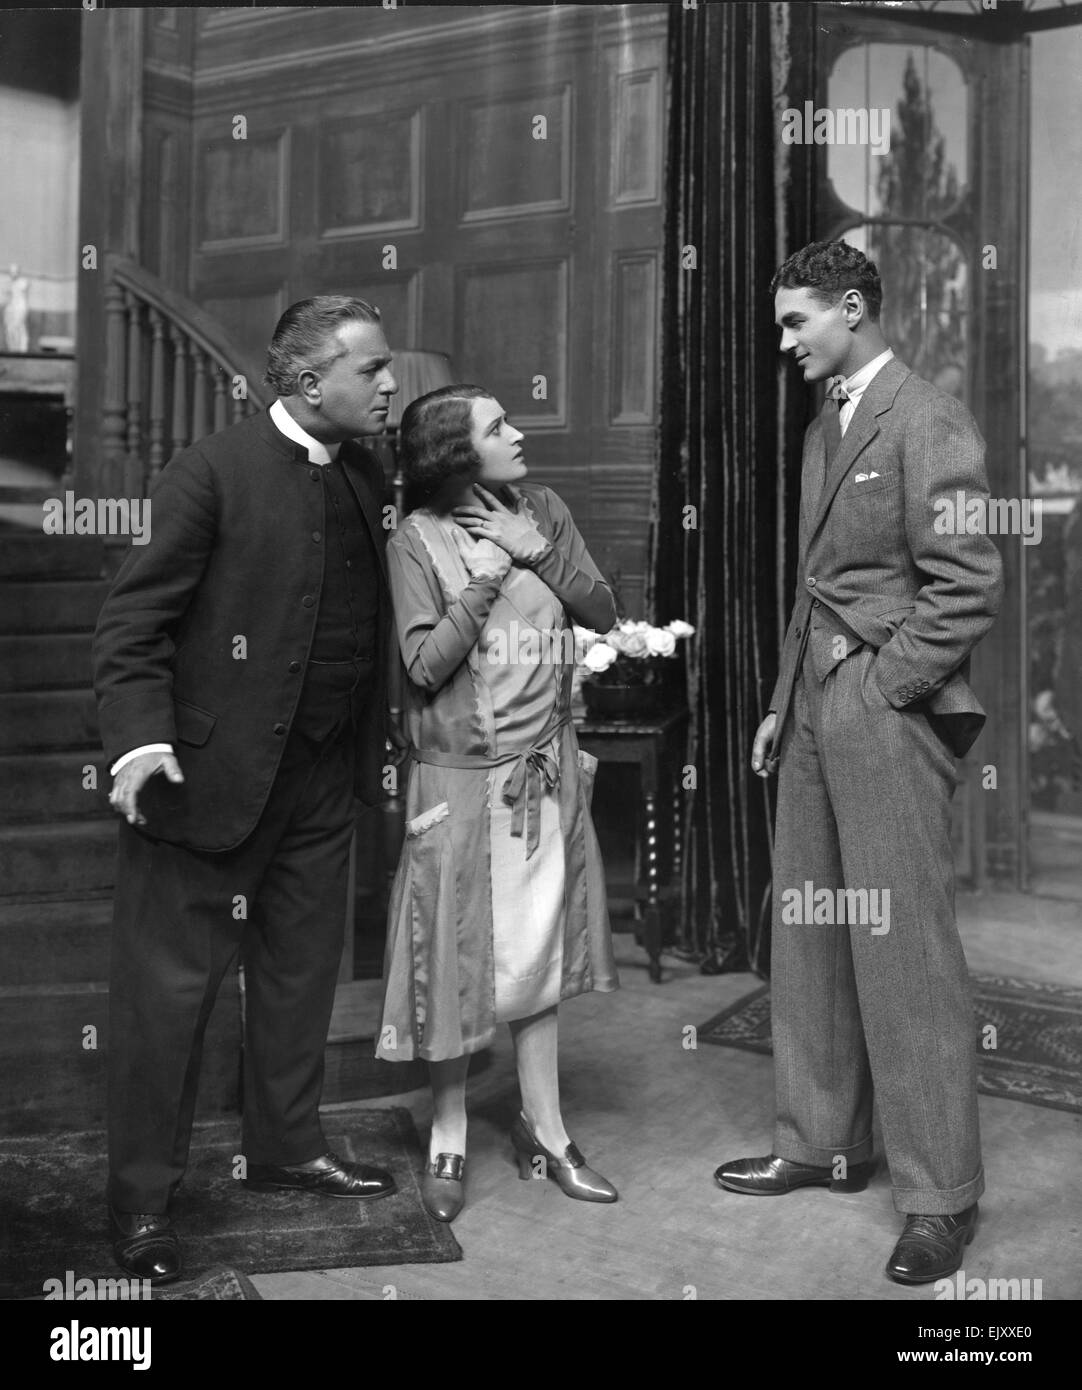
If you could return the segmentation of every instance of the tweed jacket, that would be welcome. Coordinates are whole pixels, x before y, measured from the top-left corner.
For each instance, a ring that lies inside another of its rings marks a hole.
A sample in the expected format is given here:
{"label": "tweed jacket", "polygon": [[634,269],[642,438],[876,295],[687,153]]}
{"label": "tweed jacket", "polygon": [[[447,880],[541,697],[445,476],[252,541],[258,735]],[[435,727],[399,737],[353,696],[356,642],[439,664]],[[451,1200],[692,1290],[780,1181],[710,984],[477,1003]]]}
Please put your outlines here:
{"label": "tweed jacket", "polygon": [[823,414],[810,425],[804,441],[796,595],[769,708],[778,715],[772,756],[777,756],[806,642],[811,642],[819,676],[824,679],[833,662],[823,656],[827,642],[835,653],[840,633],[844,656],[861,641],[876,650],[874,677],[883,696],[895,709],[915,709],[927,714],[957,757],[969,750],[986,717],[966,678],[970,653],[992,625],[1002,595],[1002,562],[988,534],[958,534],[937,524],[943,516],[935,507],[938,497],[988,498],[983,440],[967,407],[892,359],[875,375],[863,395],[828,467]]}

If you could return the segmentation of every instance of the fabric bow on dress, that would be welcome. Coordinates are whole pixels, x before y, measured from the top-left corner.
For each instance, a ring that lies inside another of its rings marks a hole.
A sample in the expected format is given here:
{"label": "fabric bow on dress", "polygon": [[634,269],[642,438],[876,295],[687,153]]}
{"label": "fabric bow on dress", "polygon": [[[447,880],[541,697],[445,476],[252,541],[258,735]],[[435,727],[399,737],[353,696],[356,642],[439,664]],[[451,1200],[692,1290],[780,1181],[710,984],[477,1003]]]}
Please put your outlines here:
{"label": "fabric bow on dress", "polygon": [[558,786],[560,774],[558,762],[549,749],[536,746],[518,755],[513,768],[505,782],[502,793],[502,800],[513,808],[510,832],[513,837],[521,838],[526,830],[526,859],[531,858],[540,842],[540,807],[543,787],[552,790]]}

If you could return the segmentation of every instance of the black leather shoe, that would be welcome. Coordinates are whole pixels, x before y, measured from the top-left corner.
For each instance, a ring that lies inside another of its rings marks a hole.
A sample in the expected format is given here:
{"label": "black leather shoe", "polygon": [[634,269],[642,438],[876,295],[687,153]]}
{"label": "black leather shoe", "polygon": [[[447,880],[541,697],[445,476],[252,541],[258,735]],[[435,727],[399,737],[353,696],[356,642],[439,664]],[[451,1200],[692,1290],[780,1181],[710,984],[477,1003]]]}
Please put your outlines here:
{"label": "black leather shoe", "polygon": [[434,1162],[427,1165],[422,1180],[422,1197],[425,1208],[435,1220],[446,1223],[452,1221],[462,1209],[464,1202],[463,1184],[464,1158],[461,1154],[440,1153]]}
{"label": "black leather shoe", "polygon": [[902,1234],[886,1267],[886,1273],[894,1281],[905,1284],[920,1284],[931,1282],[956,1272],[962,1264],[964,1251],[974,1237],[978,1222],[979,1206],[975,1203],[961,1213],[950,1215],[911,1214],[907,1216]]}
{"label": "black leather shoe", "polygon": [[715,1170],[714,1177],[718,1185],[728,1190],[749,1195],[783,1195],[805,1186],[828,1186],[832,1192],[859,1192],[865,1190],[875,1165],[871,1162],[849,1165],[846,1178],[835,1178],[832,1167],[802,1164],[772,1155],[735,1160],[722,1165]]}
{"label": "black leather shoe", "polygon": [[108,1211],[114,1258],[121,1268],[132,1277],[149,1281],[152,1285],[165,1284],[178,1278],[182,1268],[180,1244],[168,1215],[130,1213],[118,1210],[110,1205]]}
{"label": "black leather shoe", "polygon": [[291,1190],[338,1198],[373,1200],[389,1196],[397,1190],[393,1177],[384,1170],[366,1164],[346,1162],[331,1151],[303,1164],[277,1166],[248,1163],[245,1185],[250,1191],[265,1192]]}

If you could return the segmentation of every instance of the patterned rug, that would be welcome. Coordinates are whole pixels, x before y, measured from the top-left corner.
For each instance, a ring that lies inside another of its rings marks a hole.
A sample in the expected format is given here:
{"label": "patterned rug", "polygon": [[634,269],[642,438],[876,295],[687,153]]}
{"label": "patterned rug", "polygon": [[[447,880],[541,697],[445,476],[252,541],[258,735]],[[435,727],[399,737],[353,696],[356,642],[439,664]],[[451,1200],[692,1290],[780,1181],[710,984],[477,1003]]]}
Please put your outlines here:
{"label": "patterned rug", "polygon": [[[1019,1100],[1044,1107],[1082,1113],[1082,990],[1011,978],[974,976],[978,1088],[983,1094]],[[771,1051],[769,986],[762,986],[699,1027],[698,1040],[769,1055]],[[988,1024],[995,1027],[995,1048],[985,1047]]]}
{"label": "patterned rug", "polygon": [[[239,1120],[230,1119],[196,1127],[188,1172],[171,1208],[182,1241],[185,1283],[162,1287],[161,1295],[231,1301],[254,1294],[242,1276],[260,1273],[458,1260],[462,1252],[448,1226],[430,1219],[420,1199],[421,1145],[408,1110],[390,1109],[327,1112],[322,1119],[329,1143],[342,1158],[368,1162],[392,1171],[399,1189],[394,1196],[374,1202],[323,1199],[289,1193],[253,1194],[232,1176],[239,1147]],[[113,1280],[121,1274],[113,1263],[105,1226],[106,1137],[99,1131],[0,1140],[0,1299],[42,1298],[46,1280]]]}
{"label": "patterned rug", "polygon": [[199,1279],[174,1283],[152,1291],[152,1301],[262,1301],[262,1297],[250,1279],[239,1271],[223,1268],[209,1271]]}

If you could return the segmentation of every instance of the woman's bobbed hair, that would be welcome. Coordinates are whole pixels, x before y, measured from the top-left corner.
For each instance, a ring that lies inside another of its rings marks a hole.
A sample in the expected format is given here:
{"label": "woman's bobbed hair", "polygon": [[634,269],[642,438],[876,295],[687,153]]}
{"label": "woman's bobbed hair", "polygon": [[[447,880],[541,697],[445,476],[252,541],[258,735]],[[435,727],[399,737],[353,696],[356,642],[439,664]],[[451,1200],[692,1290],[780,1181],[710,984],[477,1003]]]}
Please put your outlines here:
{"label": "woman's bobbed hair", "polygon": [[400,456],[407,489],[407,508],[424,505],[437,495],[448,481],[454,479],[469,479],[480,471],[481,461],[472,443],[472,417],[473,401],[479,398],[493,399],[491,392],[476,385],[463,384],[442,387],[411,402],[404,411],[399,434]]}

